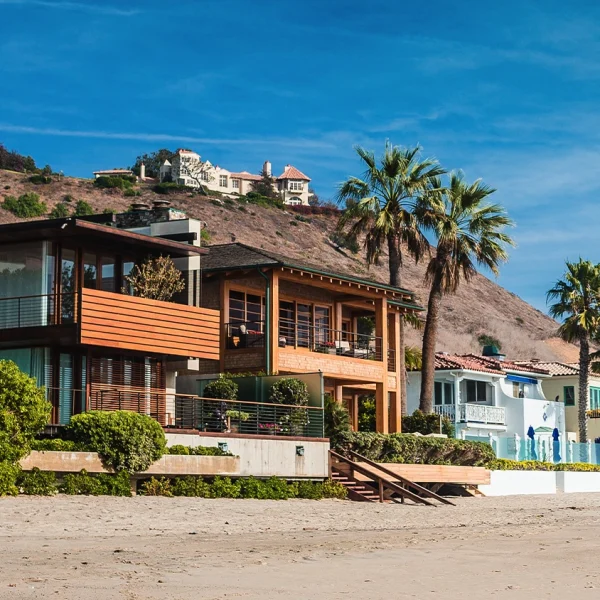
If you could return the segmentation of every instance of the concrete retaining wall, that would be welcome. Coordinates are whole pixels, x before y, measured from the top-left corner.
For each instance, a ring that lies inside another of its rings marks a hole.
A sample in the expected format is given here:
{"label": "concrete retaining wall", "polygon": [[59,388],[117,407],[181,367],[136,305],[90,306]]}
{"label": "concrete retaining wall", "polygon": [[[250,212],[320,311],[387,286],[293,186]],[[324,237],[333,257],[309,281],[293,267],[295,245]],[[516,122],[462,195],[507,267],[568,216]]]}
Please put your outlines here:
{"label": "concrete retaining wall", "polygon": [[538,494],[555,494],[557,491],[557,484],[556,477],[557,473],[553,472],[537,471],[509,471],[491,471],[491,483],[488,485],[479,485],[478,489],[487,496],[527,495]]}
{"label": "concrete retaining wall", "polygon": [[600,472],[568,472],[555,472],[556,478],[557,491],[564,493],[587,492],[600,492]]}
{"label": "concrete retaining wall", "polygon": [[[274,476],[292,479],[296,478],[323,479],[328,477],[328,458],[329,444],[328,440],[298,439],[288,439],[270,436],[258,437],[226,436],[210,436],[198,434],[166,433],[168,446],[179,444],[193,447],[198,446],[216,447],[220,442],[228,444],[228,451],[240,457],[239,476],[269,477]],[[298,455],[297,450],[298,446],[303,448],[303,456]]]}

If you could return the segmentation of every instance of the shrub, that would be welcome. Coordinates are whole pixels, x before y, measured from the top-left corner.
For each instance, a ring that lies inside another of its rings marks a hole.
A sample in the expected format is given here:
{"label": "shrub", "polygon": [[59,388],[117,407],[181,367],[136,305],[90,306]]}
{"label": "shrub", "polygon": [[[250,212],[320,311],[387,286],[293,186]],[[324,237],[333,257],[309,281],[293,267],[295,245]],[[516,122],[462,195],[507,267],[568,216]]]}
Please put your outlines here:
{"label": "shrub", "polygon": [[329,239],[332,243],[340,248],[349,250],[351,253],[356,254],[360,252],[360,244],[356,236],[342,231],[336,231],[331,234]]}
{"label": "shrub", "polygon": [[74,199],[73,195],[67,194],[63,197],[63,201],[66,203],[71,203]]}
{"label": "shrub", "polygon": [[499,340],[493,336],[486,334],[482,334],[477,337],[478,343],[482,346],[493,346],[501,350],[502,346]]}
{"label": "shrub", "polygon": [[78,200],[75,205],[74,211],[73,212],[73,216],[78,217],[93,215],[94,211],[93,207],[87,202],[83,200]]}
{"label": "shrub", "polygon": [[69,216],[68,208],[66,204],[62,202],[58,202],[50,212],[48,216],[52,219],[65,218]]}
{"label": "shrub", "polygon": [[66,474],[59,486],[59,491],[64,494],[69,495],[88,495],[97,496],[103,494],[103,487],[101,481],[96,477],[89,475],[85,469],[83,469],[77,474]]}
{"label": "shrub", "polygon": [[127,188],[129,189],[125,189],[124,194],[125,197],[134,197],[141,196],[141,192],[139,190],[135,190],[131,188]]}
{"label": "shrub", "polygon": [[320,483],[316,483],[305,481],[303,481],[298,483],[296,496],[302,499],[319,500],[323,499],[323,485]]}
{"label": "shrub", "polygon": [[54,495],[58,492],[58,488],[55,473],[51,471],[42,471],[35,466],[31,471],[25,472],[21,472],[17,480],[17,484],[21,493],[27,495],[50,496]]}
{"label": "shrub", "polygon": [[118,177],[109,177],[103,176],[95,179],[94,184],[97,187],[103,189],[130,189],[136,181],[135,177],[124,176]]}
{"label": "shrub", "polygon": [[247,499],[264,499],[266,492],[264,483],[260,480],[253,477],[250,477],[239,480],[240,492],[240,497]]}
{"label": "shrub", "polygon": [[368,432],[352,432],[341,437],[336,448],[342,453],[352,450],[376,462],[384,462],[408,464],[438,464],[468,466],[484,466],[496,458],[492,448],[488,443],[442,438],[428,438],[404,434],[384,434]]}
{"label": "shrub", "polygon": [[31,218],[44,216],[47,212],[47,207],[45,202],[40,201],[40,196],[32,192],[21,195],[17,198],[13,196],[9,196],[5,197],[2,207],[20,218]]}
{"label": "shrub", "polygon": [[167,453],[173,455],[194,455],[217,456],[233,456],[232,453],[221,450],[219,447],[210,447],[202,446],[190,447],[182,445],[174,445],[166,449]]}
{"label": "shrub", "polygon": [[107,474],[103,473],[99,474],[95,477],[102,490],[101,495],[127,497],[131,497],[131,490],[130,477],[128,471],[121,471],[115,474]]}
{"label": "shrub", "polygon": [[44,389],[37,386],[37,381],[21,371],[14,362],[0,359],[0,462],[7,461],[16,462],[28,454],[34,437],[44,428],[48,421],[51,410],[51,404],[46,400]]}
{"label": "shrub", "polygon": [[10,190],[11,188],[11,186],[9,185],[5,185],[4,188],[6,190]]}
{"label": "shrub", "polygon": [[69,438],[77,442],[84,444],[98,453],[106,466],[117,471],[124,470],[130,473],[144,471],[164,454],[166,446],[166,439],[160,424],[149,416],[127,411],[104,412],[100,411],[91,411],[74,416],[66,429]]}
{"label": "shrub", "polygon": [[223,478],[216,476],[213,481],[211,487],[211,498],[240,498],[240,483],[232,481],[228,476]]}
{"label": "shrub", "polygon": [[347,498],[348,490],[341,483],[328,479],[322,483],[322,492],[323,498],[340,499],[342,500]]}
{"label": "shrub", "polygon": [[48,438],[50,439],[33,440],[31,444],[31,450],[40,451],[54,451],[65,452],[90,451],[84,444],[76,442],[72,440],[65,440],[58,438]]}
{"label": "shrub", "polygon": [[158,496],[171,497],[173,496],[173,492],[171,488],[171,481],[167,478],[164,477],[158,478],[153,477],[146,481],[141,485],[140,492],[141,495],[150,496]]}
{"label": "shrub", "polygon": [[204,227],[201,230],[200,236],[201,240],[201,245],[204,246],[209,244],[211,240],[211,235],[209,231]]}
{"label": "shrub", "polygon": [[524,461],[519,461],[507,459],[495,459],[488,462],[485,466],[491,470],[510,470],[533,471],[556,471],[560,472],[564,471],[571,472],[600,472],[600,465],[596,465],[587,463],[561,463],[557,464],[532,460]]}
{"label": "shrub", "polygon": [[52,179],[51,176],[39,174],[34,174],[28,178],[29,182],[30,182],[34,184],[48,184],[52,183]]}
{"label": "shrub", "polygon": [[351,431],[350,418],[348,411],[342,404],[335,401],[330,394],[325,394],[324,421],[325,436],[330,438],[332,445],[336,446],[338,437]]}
{"label": "shrub", "polygon": [[269,395],[270,402],[288,405],[307,406],[310,398],[306,383],[296,378],[282,378],[275,382],[271,387]]}
{"label": "shrub", "polygon": [[173,496],[196,497],[207,498],[211,498],[211,486],[200,477],[188,476],[174,479],[171,487]]}
{"label": "shrub", "polygon": [[163,182],[153,186],[153,191],[158,194],[166,195],[174,193],[189,192],[191,188],[187,187],[188,186],[178,184],[173,182]]}
{"label": "shrub", "polygon": [[18,465],[7,461],[0,461],[0,497],[5,496],[15,496],[18,494],[17,479],[20,472],[20,469]]}
{"label": "shrub", "polygon": [[228,400],[237,400],[238,386],[235,382],[228,378],[222,376],[218,379],[210,382],[205,388],[203,394],[205,398],[210,398]]}
{"label": "shrub", "polygon": [[424,435],[435,433],[440,434],[440,419],[441,421],[441,433],[446,434],[449,438],[453,438],[455,434],[455,430],[454,423],[447,417],[441,417],[434,413],[426,414],[416,409],[413,414],[402,418],[402,429],[403,433],[420,433]]}

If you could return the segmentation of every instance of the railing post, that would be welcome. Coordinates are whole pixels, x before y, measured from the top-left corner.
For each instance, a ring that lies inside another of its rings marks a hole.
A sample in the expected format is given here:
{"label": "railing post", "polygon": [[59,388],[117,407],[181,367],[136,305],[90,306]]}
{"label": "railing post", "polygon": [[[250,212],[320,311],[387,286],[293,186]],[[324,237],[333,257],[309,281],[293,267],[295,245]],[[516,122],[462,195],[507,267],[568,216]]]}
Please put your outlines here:
{"label": "railing post", "polygon": [[382,503],[384,502],[384,488],[383,481],[380,477],[378,480],[379,494],[379,502]]}

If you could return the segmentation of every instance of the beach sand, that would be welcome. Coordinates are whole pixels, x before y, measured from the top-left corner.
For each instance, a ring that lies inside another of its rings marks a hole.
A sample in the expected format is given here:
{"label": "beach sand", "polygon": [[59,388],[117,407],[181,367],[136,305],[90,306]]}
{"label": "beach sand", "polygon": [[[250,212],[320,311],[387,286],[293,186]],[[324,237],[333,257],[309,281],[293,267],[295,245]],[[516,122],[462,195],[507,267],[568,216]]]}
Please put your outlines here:
{"label": "beach sand", "polygon": [[320,599],[432,599],[487,598],[516,600],[538,598],[600,598],[600,571],[597,558],[600,541],[600,494],[574,494],[570,495],[459,499],[456,506],[432,507],[352,503],[348,501],[297,501],[210,500],[186,498],[28,497],[0,499],[0,600],[30,598],[101,600],[122,599]]}

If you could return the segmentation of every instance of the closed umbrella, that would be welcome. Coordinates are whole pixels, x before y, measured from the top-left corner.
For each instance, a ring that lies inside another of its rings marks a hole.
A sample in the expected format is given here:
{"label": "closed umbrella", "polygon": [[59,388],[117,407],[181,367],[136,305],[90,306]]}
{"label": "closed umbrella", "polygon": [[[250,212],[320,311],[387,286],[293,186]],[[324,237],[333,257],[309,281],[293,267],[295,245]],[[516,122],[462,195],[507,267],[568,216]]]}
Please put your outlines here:
{"label": "closed umbrella", "polygon": [[530,456],[531,460],[537,460],[537,455],[535,445],[535,431],[534,429],[531,425],[528,430],[527,435],[531,440],[530,444],[531,444]]}
{"label": "closed umbrella", "polygon": [[560,450],[559,431],[555,427],[552,433],[553,443],[553,462],[558,463],[561,461]]}

